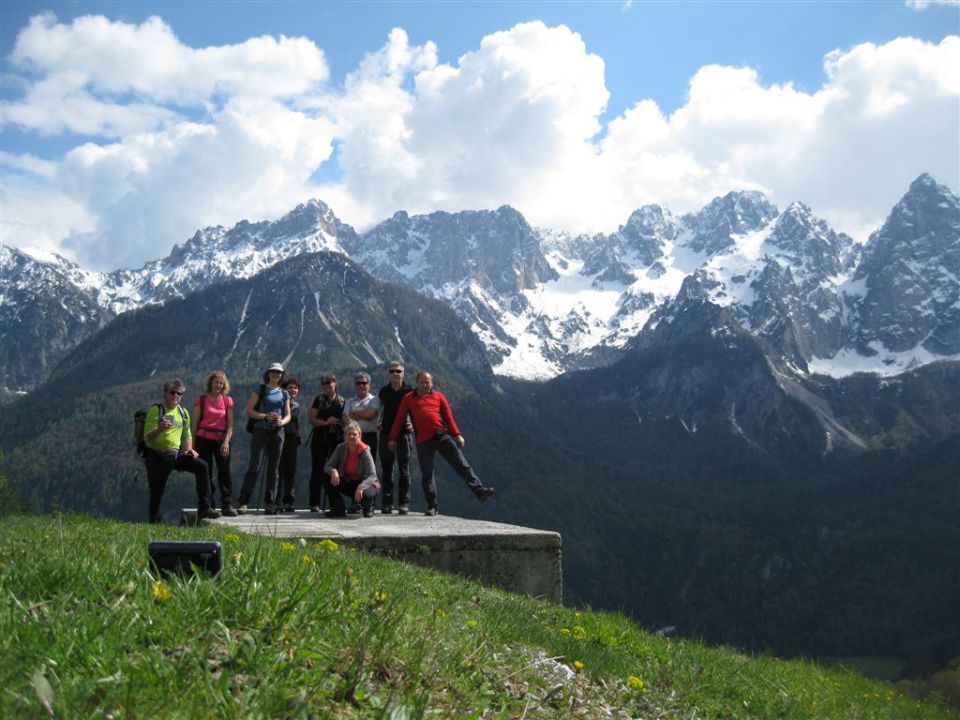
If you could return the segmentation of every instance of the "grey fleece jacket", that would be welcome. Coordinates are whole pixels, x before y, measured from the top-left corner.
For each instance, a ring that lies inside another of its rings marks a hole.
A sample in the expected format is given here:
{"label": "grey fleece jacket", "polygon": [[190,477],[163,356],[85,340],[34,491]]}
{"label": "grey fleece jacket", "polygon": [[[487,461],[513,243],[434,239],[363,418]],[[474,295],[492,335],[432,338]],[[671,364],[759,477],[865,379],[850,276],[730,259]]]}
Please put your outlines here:
{"label": "grey fleece jacket", "polygon": [[[374,461],[370,450],[367,446],[360,455],[358,465],[361,475],[360,487],[366,490],[369,486],[379,493],[381,486],[379,482]],[[349,453],[345,443],[340,443],[327,461],[324,470],[327,474],[334,469],[338,471],[342,482],[351,480],[344,473],[344,465]]]}

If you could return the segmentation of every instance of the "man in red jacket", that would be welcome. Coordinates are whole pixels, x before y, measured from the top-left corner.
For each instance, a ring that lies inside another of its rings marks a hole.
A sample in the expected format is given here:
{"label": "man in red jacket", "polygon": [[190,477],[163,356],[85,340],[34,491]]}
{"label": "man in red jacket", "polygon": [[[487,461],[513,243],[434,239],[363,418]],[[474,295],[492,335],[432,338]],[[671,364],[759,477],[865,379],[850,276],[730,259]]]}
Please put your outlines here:
{"label": "man in red jacket", "polygon": [[389,449],[395,453],[398,438],[409,414],[413,421],[417,447],[417,454],[422,474],[422,483],[427,505],[426,515],[437,515],[438,511],[436,487],[434,477],[434,456],[438,451],[481,502],[495,494],[494,488],[483,485],[462,453],[465,441],[456,424],[449,404],[443,393],[434,390],[432,373],[421,371],[417,376],[417,389],[403,397],[389,432]]}

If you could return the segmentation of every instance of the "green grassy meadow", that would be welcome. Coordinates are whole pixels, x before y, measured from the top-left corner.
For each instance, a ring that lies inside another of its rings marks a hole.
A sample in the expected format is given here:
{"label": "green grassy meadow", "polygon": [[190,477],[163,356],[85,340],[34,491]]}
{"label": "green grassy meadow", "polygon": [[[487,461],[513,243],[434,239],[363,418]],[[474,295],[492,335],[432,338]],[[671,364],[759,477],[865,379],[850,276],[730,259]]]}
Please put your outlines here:
{"label": "green grassy meadow", "polygon": [[[901,695],[894,686],[809,663],[748,656],[695,643],[652,636],[622,615],[574,610],[322,542],[286,541],[210,528],[155,527],[67,515],[0,517],[0,712],[2,718],[462,718],[811,718],[893,720],[957,717],[934,698],[920,703]],[[147,558],[147,543],[160,539],[215,539],[224,545],[224,569],[217,578],[153,578]]]}

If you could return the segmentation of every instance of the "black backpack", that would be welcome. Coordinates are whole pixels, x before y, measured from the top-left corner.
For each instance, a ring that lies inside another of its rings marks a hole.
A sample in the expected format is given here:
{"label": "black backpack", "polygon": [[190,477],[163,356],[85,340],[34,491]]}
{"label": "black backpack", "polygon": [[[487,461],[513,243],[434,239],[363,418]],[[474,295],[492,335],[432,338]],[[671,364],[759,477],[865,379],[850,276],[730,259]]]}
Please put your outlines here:
{"label": "black backpack", "polygon": [[[257,401],[254,407],[254,411],[258,411],[261,402],[266,390],[265,384],[261,384],[258,391]],[[246,426],[246,433],[253,433],[254,426],[257,421],[253,418],[248,416]]]}
{"label": "black backpack", "polygon": [[[150,407],[158,407],[158,418],[166,412],[162,403],[155,403],[157,404],[137,410],[134,415],[134,438],[136,454],[141,458],[145,458],[147,448],[144,437],[145,433],[145,420]],[[182,422],[186,425],[187,421],[186,413],[182,407],[178,404],[177,408],[180,414]]]}

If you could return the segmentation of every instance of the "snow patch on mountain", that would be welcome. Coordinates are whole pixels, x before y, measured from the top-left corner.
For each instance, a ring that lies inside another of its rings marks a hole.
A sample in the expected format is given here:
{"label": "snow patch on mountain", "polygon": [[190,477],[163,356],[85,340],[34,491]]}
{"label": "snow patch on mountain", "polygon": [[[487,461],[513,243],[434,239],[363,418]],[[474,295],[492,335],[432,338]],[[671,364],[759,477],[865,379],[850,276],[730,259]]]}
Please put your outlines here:
{"label": "snow patch on mountain", "polygon": [[619,284],[598,282],[595,277],[582,274],[583,260],[567,259],[555,252],[546,254],[547,259],[559,277],[522,292],[527,305],[520,313],[512,313],[503,308],[501,318],[505,333],[515,340],[515,344],[506,347],[504,356],[494,369],[497,374],[528,379],[542,379],[555,376],[563,371],[562,358],[569,353],[590,348],[601,342],[609,331],[610,323],[619,309],[623,288]]}
{"label": "snow patch on mountain", "polygon": [[933,354],[919,345],[907,351],[897,352],[889,350],[879,340],[869,343],[869,347],[876,355],[866,356],[851,348],[845,348],[830,358],[814,357],[806,364],[810,373],[830,376],[834,378],[842,378],[858,373],[866,373],[879,375],[885,377],[895,376],[931,363],[941,361],[960,361],[960,353],[946,356]]}

